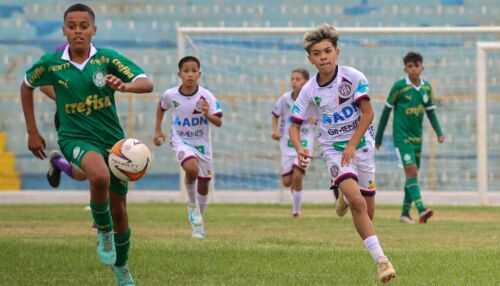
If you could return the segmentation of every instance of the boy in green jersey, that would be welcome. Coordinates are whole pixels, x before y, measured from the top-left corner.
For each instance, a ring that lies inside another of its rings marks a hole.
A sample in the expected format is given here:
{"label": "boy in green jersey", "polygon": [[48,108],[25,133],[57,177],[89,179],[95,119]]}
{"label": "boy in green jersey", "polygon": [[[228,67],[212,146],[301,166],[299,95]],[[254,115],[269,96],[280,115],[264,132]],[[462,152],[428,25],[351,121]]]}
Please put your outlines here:
{"label": "boy in green jersey", "polygon": [[83,4],[74,4],[65,11],[62,30],[67,39],[69,45],[62,51],[46,54],[27,71],[21,87],[21,99],[28,132],[28,148],[37,157],[41,159],[45,158],[45,141],[38,130],[34,114],[33,91],[37,86],[52,85],[56,94],[56,103],[60,126],[58,130],[58,144],[64,156],[74,167],[80,169],[88,178],[90,186],[90,204],[94,221],[98,230],[98,242],[97,251],[99,259],[105,264],[111,265],[116,276],[118,285],[135,285],[127,265],[128,252],[130,245],[130,231],[126,209],[127,182],[123,182],[110,173],[107,165],[108,151],[118,141],[125,137],[117,115],[114,95],[116,90],[123,92],[142,93],[152,92],[153,85],[140,68],[130,60],[111,49],[95,48],[91,41],[96,32],[95,15],[91,8]]}
{"label": "boy in green jersey", "polygon": [[409,213],[412,202],[414,202],[419,212],[419,222],[424,225],[433,215],[433,210],[425,208],[421,197],[419,185],[417,179],[422,147],[422,131],[423,113],[425,111],[438,137],[438,142],[443,143],[445,139],[435,112],[434,97],[431,85],[426,81],[422,80],[420,76],[424,69],[423,64],[423,58],[419,53],[413,52],[409,52],[404,58],[404,70],[408,75],[404,78],[399,80],[393,85],[385,105],[379,124],[375,140],[377,150],[382,145],[383,133],[392,109],[394,109],[393,130],[393,136],[394,144],[401,159],[404,167],[406,179],[404,200],[401,217],[401,222],[408,223],[414,223]]}

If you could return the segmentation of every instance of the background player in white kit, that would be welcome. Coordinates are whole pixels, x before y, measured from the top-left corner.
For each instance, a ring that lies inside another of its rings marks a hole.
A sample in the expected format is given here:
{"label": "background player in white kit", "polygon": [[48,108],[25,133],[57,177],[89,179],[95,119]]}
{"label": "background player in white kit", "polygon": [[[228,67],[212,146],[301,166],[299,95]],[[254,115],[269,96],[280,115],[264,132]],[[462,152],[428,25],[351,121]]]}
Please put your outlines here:
{"label": "background player in white kit", "polygon": [[[299,166],[296,150],[291,143],[288,133],[288,130],[291,124],[291,108],[299,94],[300,90],[309,79],[309,75],[308,71],[302,68],[297,68],[292,71],[291,78],[291,84],[292,90],[286,92],[278,99],[272,112],[273,116],[272,121],[272,138],[276,140],[280,140],[281,162],[282,168],[282,182],[285,187],[291,187],[292,196],[293,196],[292,216],[296,218],[301,217],[302,191],[302,182],[306,169]],[[301,127],[301,146],[307,148],[311,155],[313,151],[314,137],[314,129],[316,122],[316,118],[312,115]]]}
{"label": "background player in white kit", "polygon": [[368,82],[363,74],[354,68],[345,66],[337,66],[336,61],[340,52],[337,46],[339,35],[333,27],[325,24],[308,32],[304,35],[303,46],[308,54],[308,58],[319,72],[304,85],[292,109],[292,125],[289,130],[291,140],[297,151],[300,165],[307,165],[309,154],[307,149],[302,147],[300,143],[300,126],[305,119],[307,110],[312,107],[318,112],[319,116],[318,124],[320,128],[319,145],[321,153],[331,175],[332,185],[339,186],[340,192],[348,198],[354,224],[366,247],[377,264],[379,279],[383,282],[388,282],[395,278],[396,273],[392,265],[384,254],[375,232],[369,213],[367,203],[374,205],[373,195],[375,194],[374,175],[375,170],[373,129],[371,125],[374,116],[368,93]]}
{"label": "background player in white kit", "polygon": [[178,161],[185,172],[185,183],[188,196],[188,212],[189,220],[192,226],[192,236],[196,238],[204,238],[203,216],[208,202],[209,183],[213,173],[210,123],[218,127],[222,126],[222,111],[220,105],[210,91],[198,85],[197,82],[201,75],[201,66],[199,60],[191,55],[180,59],[178,66],[179,70],[178,74],[182,81],[182,85],[166,90],[162,95],[157,107],[154,143],[159,147],[165,140],[165,135],[161,129],[161,124],[165,110],[172,109],[171,120],[170,143]]}

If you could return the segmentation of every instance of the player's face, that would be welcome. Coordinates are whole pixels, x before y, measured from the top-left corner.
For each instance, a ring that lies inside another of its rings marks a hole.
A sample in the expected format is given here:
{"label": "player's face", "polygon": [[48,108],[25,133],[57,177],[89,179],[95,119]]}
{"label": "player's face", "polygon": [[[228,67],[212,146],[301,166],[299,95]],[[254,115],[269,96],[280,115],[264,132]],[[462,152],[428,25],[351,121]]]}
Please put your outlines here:
{"label": "player's face", "polygon": [[196,62],[190,61],[183,63],[181,70],[178,73],[178,74],[182,81],[182,85],[186,86],[187,87],[191,87],[196,85],[198,80],[201,75],[201,72]]}
{"label": "player's face", "polygon": [[298,94],[306,82],[307,82],[304,77],[302,73],[298,72],[293,72],[291,76],[291,82],[292,90],[294,94]]}
{"label": "player's face", "polygon": [[420,79],[420,76],[424,69],[422,63],[418,62],[409,62],[405,64],[404,72],[405,71],[408,75],[409,79],[412,81],[416,81]]}
{"label": "player's face", "polygon": [[91,16],[88,12],[78,11],[67,13],[65,20],[64,19],[63,33],[66,37],[70,47],[72,51],[76,52],[85,50],[89,48],[92,37],[96,34],[96,27],[94,21]]}
{"label": "player's face", "polygon": [[328,40],[324,40],[317,43],[312,46],[309,53],[308,58],[312,64],[314,64],[318,70],[319,74],[330,74],[334,72],[336,67],[336,61],[339,55],[339,49],[333,46],[332,42]]}

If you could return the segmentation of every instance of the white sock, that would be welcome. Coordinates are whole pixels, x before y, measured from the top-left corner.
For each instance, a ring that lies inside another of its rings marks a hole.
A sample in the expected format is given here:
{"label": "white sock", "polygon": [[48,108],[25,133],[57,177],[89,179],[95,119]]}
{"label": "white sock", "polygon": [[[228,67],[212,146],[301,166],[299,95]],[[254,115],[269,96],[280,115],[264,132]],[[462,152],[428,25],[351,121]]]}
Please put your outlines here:
{"label": "white sock", "polygon": [[385,257],[381,246],[376,235],[374,235],[365,239],[363,242],[365,246],[375,261],[376,263],[380,257]]}
{"label": "white sock", "polygon": [[188,184],[186,181],[185,184],[188,197],[190,203],[196,203],[197,201],[196,197],[197,191],[197,181],[196,181],[192,184]]}
{"label": "white sock", "polygon": [[293,209],[292,213],[295,214],[300,213],[301,209],[302,197],[302,191],[293,191]]}
{"label": "white sock", "polygon": [[204,216],[205,211],[208,204],[208,194],[204,196],[200,194],[197,191],[197,198],[202,216]]}

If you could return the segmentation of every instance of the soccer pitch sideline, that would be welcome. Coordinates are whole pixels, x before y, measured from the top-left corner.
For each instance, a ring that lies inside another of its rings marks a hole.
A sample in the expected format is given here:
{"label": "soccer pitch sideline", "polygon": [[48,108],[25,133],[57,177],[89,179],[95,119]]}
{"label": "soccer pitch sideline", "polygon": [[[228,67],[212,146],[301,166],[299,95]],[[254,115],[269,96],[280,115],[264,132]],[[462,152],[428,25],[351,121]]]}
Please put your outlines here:
{"label": "soccer pitch sideline", "polygon": [[[205,219],[206,239],[200,240],[192,239],[185,204],[130,204],[129,211],[132,239],[129,264],[138,285],[378,285],[376,267],[356,233],[349,215],[340,219],[331,205],[304,205],[302,218],[294,219],[290,217],[290,207],[286,205],[213,204],[208,207]],[[378,206],[374,222],[386,254],[390,257],[398,273],[396,280],[390,285],[500,285],[500,207],[460,207],[440,206],[435,208],[436,216],[426,225],[407,225],[399,222],[399,206]],[[96,234],[91,228],[91,216],[82,205],[0,205],[0,285],[115,285],[114,276],[109,268],[99,263],[95,252]]]}

